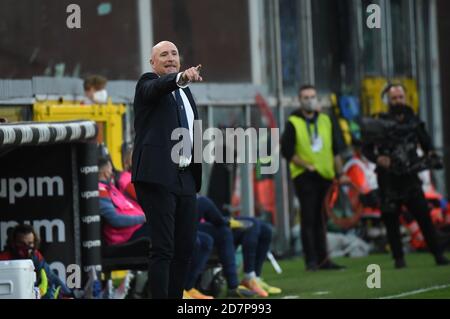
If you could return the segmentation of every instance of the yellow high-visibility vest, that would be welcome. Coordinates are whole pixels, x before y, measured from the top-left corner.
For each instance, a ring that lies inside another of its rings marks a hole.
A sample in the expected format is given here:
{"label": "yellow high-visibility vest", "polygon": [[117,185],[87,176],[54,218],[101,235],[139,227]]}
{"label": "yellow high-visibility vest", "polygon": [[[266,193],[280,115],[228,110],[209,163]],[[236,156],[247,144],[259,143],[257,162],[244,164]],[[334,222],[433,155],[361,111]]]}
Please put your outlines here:
{"label": "yellow high-visibility vest", "polygon": [[[317,127],[317,133],[320,137],[322,142],[322,146],[320,150],[313,151],[310,136],[314,135],[313,125],[310,125],[310,132],[308,132],[308,126],[305,120],[299,116],[291,115],[288,119],[294,127],[296,132],[296,137],[295,154],[299,155],[303,160],[314,165],[318,173],[324,178],[329,180],[333,179],[335,175],[334,162],[332,131],[332,124],[330,118],[325,114],[319,113],[316,123]],[[290,164],[291,179],[293,179],[301,174],[305,172],[305,168],[297,165],[292,162]]]}

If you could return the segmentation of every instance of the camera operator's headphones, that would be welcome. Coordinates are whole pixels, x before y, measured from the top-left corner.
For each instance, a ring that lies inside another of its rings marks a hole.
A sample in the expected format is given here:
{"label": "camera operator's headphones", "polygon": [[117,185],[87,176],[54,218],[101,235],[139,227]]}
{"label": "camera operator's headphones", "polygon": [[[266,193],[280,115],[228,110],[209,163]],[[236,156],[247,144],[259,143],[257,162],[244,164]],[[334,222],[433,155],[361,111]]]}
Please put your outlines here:
{"label": "camera operator's headphones", "polygon": [[407,91],[405,86],[401,83],[397,82],[394,83],[389,81],[382,91],[381,96],[382,100],[385,105],[389,105],[388,97],[387,94],[390,90],[391,88],[396,87],[400,87],[404,90],[405,94]]}

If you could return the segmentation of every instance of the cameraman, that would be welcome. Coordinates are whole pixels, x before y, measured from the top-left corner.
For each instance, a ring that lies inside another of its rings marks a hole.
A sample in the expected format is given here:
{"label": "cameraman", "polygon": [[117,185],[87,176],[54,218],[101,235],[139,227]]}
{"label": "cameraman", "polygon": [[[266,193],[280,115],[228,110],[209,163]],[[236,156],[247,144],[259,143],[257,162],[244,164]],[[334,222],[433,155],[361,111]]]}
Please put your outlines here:
{"label": "cameraman", "polygon": [[428,206],[421,187],[421,182],[416,172],[403,171],[402,163],[399,165],[398,159],[392,157],[394,147],[403,147],[410,162],[418,159],[417,146],[419,145],[427,156],[435,155],[431,140],[422,121],[414,113],[412,108],[406,105],[406,89],[400,84],[390,84],[383,91],[383,97],[387,98],[387,103],[389,107],[388,113],[381,113],[378,118],[394,121],[400,126],[411,125],[411,131],[400,143],[405,144],[394,146],[389,140],[382,144],[366,143],[363,147],[363,154],[377,165],[376,171],[378,180],[382,218],[386,227],[388,239],[392,252],[396,268],[402,268],[406,267],[401,241],[399,217],[400,210],[403,204],[413,214],[417,221],[423,234],[428,247],[435,259],[437,265],[446,265],[450,263],[443,254],[443,250],[438,246],[436,232],[431,220]]}

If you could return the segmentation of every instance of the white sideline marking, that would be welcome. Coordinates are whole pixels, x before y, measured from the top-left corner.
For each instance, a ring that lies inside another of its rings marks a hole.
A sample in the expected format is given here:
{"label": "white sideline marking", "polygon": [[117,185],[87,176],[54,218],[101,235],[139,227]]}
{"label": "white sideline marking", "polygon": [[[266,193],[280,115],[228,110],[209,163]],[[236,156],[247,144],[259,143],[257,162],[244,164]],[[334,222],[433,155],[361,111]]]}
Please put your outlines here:
{"label": "white sideline marking", "polygon": [[434,286],[427,288],[420,289],[407,292],[395,295],[388,296],[384,297],[380,297],[379,299],[388,299],[401,298],[407,296],[418,294],[425,292],[436,290],[444,289],[450,287],[450,284],[445,284],[447,285],[440,285]]}
{"label": "white sideline marking", "polygon": [[318,292],[314,292],[313,295],[325,295],[330,293],[330,291],[316,291]]}
{"label": "white sideline marking", "polygon": [[297,295],[287,295],[289,296],[285,296],[281,299],[297,299],[300,297]]}

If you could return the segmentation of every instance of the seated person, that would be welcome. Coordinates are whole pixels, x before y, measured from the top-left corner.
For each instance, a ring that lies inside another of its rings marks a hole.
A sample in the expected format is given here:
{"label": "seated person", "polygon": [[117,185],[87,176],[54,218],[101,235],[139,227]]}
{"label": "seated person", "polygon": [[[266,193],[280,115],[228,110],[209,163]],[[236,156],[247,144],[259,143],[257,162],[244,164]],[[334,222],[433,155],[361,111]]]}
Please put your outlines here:
{"label": "seated person", "polygon": [[97,104],[103,104],[107,103],[108,94],[105,88],[108,80],[104,77],[99,75],[91,75],[84,80],[84,85],[85,98],[81,103],[86,105]]}
{"label": "seated person", "polygon": [[[261,279],[262,266],[268,252],[271,239],[271,229],[269,225],[254,218],[248,218],[240,217],[237,221],[233,219],[227,220],[222,214],[215,204],[207,196],[197,196],[197,204],[199,217],[205,221],[199,224],[199,230],[206,232],[212,236],[217,247],[220,261],[224,269],[224,274],[228,282],[228,286],[232,288],[238,286],[238,282],[235,258],[235,247],[242,243],[244,262],[244,279],[241,283],[240,288],[246,288],[263,297],[267,297],[268,293],[273,294],[281,293],[281,289],[270,286]],[[239,219],[252,221],[252,226],[246,229],[242,229]],[[237,230],[232,232],[230,226]]]}
{"label": "seated person", "polygon": [[252,222],[252,226],[243,230],[236,228],[233,232],[234,242],[236,247],[242,245],[244,273],[244,278],[241,282],[242,285],[254,291],[261,297],[266,297],[270,294],[280,294],[282,289],[271,286],[264,281],[261,276],[263,265],[269,251],[272,238],[272,227],[268,223],[256,218],[248,217],[236,217],[237,221],[244,220]]}
{"label": "seated person", "polygon": [[204,211],[203,207],[199,207],[198,196],[197,199],[197,207],[199,215],[200,223],[198,226],[198,230],[208,234],[213,238],[214,246],[217,248],[219,260],[223,268],[223,273],[228,286],[227,297],[236,298],[253,298],[256,294],[256,293],[239,284],[237,271],[235,249],[232,231],[229,222],[219,214],[209,214],[208,211]]}
{"label": "seated person", "polygon": [[361,142],[355,139],[353,142],[353,157],[344,165],[343,170],[344,174],[348,177],[348,180],[357,188],[355,189],[349,188],[347,192],[352,204],[357,205],[360,201],[363,206],[363,215],[370,216],[380,216],[377,177],[375,171],[376,165],[368,160],[362,153],[361,148]]}
{"label": "seated person", "polygon": [[103,236],[107,245],[120,244],[140,238],[145,237],[150,237],[150,229],[146,222],[146,218],[144,213],[140,206],[127,199],[115,186],[112,180],[113,171],[111,161],[107,158],[101,158],[98,160],[99,190],[99,205],[100,215],[104,218],[105,222],[103,226]]}
{"label": "seated person", "polygon": [[127,147],[123,154],[123,164],[124,170],[119,175],[117,183],[120,191],[126,196],[130,199],[137,203],[137,199],[136,192],[134,186],[131,181],[132,156],[132,147]]}
{"label": "seated person", "polygon": [[4,252],[0,253],[0,260],[31,259],[34,265],[36,274],[36,285],[38,286],[41,298],[50,299],[55,299],[62,296],[73,297],[73,293],[57,275],[54,271],[52,271],[39,250],[39,239],[32,226],[24,224],[19,224],[12,229],[8,236],[6,248]]}
{"label": "seated person", "polygon": [[196,289],[195,288],[195,284],[203,270],[204,270],[212,251],[213,247],[214,241],[212,237],[206,233],[197,230],[197,236],[196,240],[186,281],[183,296],[186,299],[215,299],[211,296],[205,295]]}

